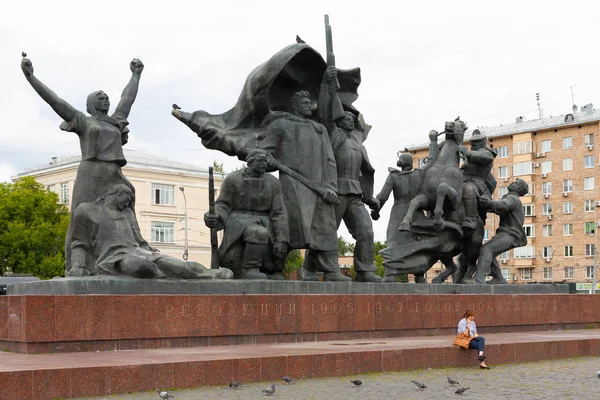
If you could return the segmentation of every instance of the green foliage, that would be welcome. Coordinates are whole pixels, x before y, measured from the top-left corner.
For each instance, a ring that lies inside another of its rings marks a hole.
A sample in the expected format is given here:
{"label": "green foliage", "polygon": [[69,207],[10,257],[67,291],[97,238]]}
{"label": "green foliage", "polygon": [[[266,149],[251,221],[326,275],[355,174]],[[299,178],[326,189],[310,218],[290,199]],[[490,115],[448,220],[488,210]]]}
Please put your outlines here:
{"label": "green foliage", "polygon": [[[374,261],[377,268],[375,272],[378,275],[382,277],[384,276],[383,257],[379,252],[387,247],[387,243],[385,242],[376,241],[374,244]],[[400,274],[396,276],[396,282],[408,282],[408,274]]]}
{"label": "green foliage", "polygon": [[49,279],[56,276],[64,276],[64,243],[69,221],[69,213],[65,206],[58,203],[58,195],[47,191],[44,185],[38,183],[31,177],[25,177],[14,183],[0,183],[0,274],[11,271],[15,273],[29,273],[42,279]]}
{"label": "green foliage", "polygon": [[347,242],[343,237],[339,236],[338,237],[338,257],[340,257],[349,256],[354,254],[355,245],[356,244]]}
{"label": "green foliage", "polygon": [[284,278],[288,279],[293,271],[301,269],[304,258],[301,253],[299,249],[292,249],[288,254],[285,261],[285,266],[283,272]]}
{"label": "green foliage", "polygon": [[215,159],[213,162],[213,171],[216,172],[221,173],[225,173],[225,172],[224,168],[223,163],[218,163]]}

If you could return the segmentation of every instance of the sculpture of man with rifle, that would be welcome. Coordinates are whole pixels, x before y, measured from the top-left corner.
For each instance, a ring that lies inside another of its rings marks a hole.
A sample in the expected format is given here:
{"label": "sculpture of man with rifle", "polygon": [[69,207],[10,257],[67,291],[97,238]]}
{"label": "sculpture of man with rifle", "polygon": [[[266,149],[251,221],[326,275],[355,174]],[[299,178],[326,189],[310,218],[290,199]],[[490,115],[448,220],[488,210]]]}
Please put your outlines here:
{"label": "sculpture of man with rifle", "polygon": [[214,231],[224,229],[223,241],[219,249],[218,257],[220,264],[234,270],[235,276],[244,279],[268,279],[283,280],[282,273],[287,252],[288,232],[288,220],[280,183],[276,177],[266,173],[267,161],[267,153],[263,150],[257,149],[250,152],[247,157],[247,168],[235,171],[227,175],[221,187],[220,194],[215,203],[214,212],[209,212],[204,215],[205,224]]}

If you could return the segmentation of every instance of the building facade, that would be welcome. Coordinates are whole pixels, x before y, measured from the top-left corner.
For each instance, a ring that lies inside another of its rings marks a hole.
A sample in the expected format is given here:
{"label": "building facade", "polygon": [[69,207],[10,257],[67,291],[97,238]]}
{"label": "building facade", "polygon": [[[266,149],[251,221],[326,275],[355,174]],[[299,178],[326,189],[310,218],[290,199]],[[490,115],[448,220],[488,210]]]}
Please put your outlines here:
{"label": "building facade", "polygon": [[[488,145],[497,149],[499,155],[494,161],[493,173],[498,183],[493,197],[498,200],[508,191],[507,186],[517,177],[526,181],[531,189],[529,194],[521,198],[526,216],[524,226],[528,241],[527,245],[504,253],[498,257],[505,278],[512,283],[545,282],[565,282],[592,283],[596,238],[595,234],[597,223],[600,218],[600,179],[596,181],[600,165],[600,111],[595,110],[591,103],[578,112],[524,122],[522,117],[517,118],[515,123],[500,126],[479,128],[488,138]],[[415,168],[422,166],[428,152],[427,145],[416,145],[408,148],[414,159]],[[498,225],[498,217],[489,213],[486,227],[486,240],[492,237]],[[466,143],[473,130],[466,132]]]}
{"label": "building facade", "polygon": [[[136,189],[135,209],[139,225],[144,238],[153,246],[163,253],[182,259],[186,248],[188,260],[198,262],[210,268],[210,230],[204,225],[203,216],[209,207],[208,168],[198,167],[132,151],[124,150],[125,156],[128,162],[123,168],[123,172]],[[32,176],[51,191],[58,194],[60,202],[70,208],[72,192],[77,170],[81,157],[76,155],[68,157],[53,157],[51,163],[30,168],[12,179],[16,180],[23,176]],[[224,177],[222,173],[214,173],[215,188],[219,189]]]}

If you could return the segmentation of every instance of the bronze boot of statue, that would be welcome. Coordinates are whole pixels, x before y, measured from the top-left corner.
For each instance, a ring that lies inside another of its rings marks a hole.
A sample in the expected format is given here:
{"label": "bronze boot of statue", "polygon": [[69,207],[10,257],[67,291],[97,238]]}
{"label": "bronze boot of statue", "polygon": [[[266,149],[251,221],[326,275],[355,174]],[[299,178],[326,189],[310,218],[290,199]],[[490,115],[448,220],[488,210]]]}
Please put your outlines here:
{"label": "bronze boot of statue", "polygon": [[247,242],[245,245],[241,274],[241,279],[266,279],[267,275],[259,271],[259,269],[262,265],[262,260],[264,255],[265,249],[265,244],[258,244]]}

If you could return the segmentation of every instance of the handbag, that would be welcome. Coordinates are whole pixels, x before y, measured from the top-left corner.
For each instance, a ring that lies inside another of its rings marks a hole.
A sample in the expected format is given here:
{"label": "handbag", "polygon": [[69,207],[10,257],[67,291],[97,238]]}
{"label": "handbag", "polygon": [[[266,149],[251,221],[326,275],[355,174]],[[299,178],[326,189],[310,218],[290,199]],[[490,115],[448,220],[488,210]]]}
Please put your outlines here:
{"label": "handbag", "polygon": [[453,344],[453,345],[458,346],[459,346],[466,349],[469,348],[469,344],[472,339],[470,336],[470,331],[471,330],[467,329],[462,333],[458,333],[455,338]]}

